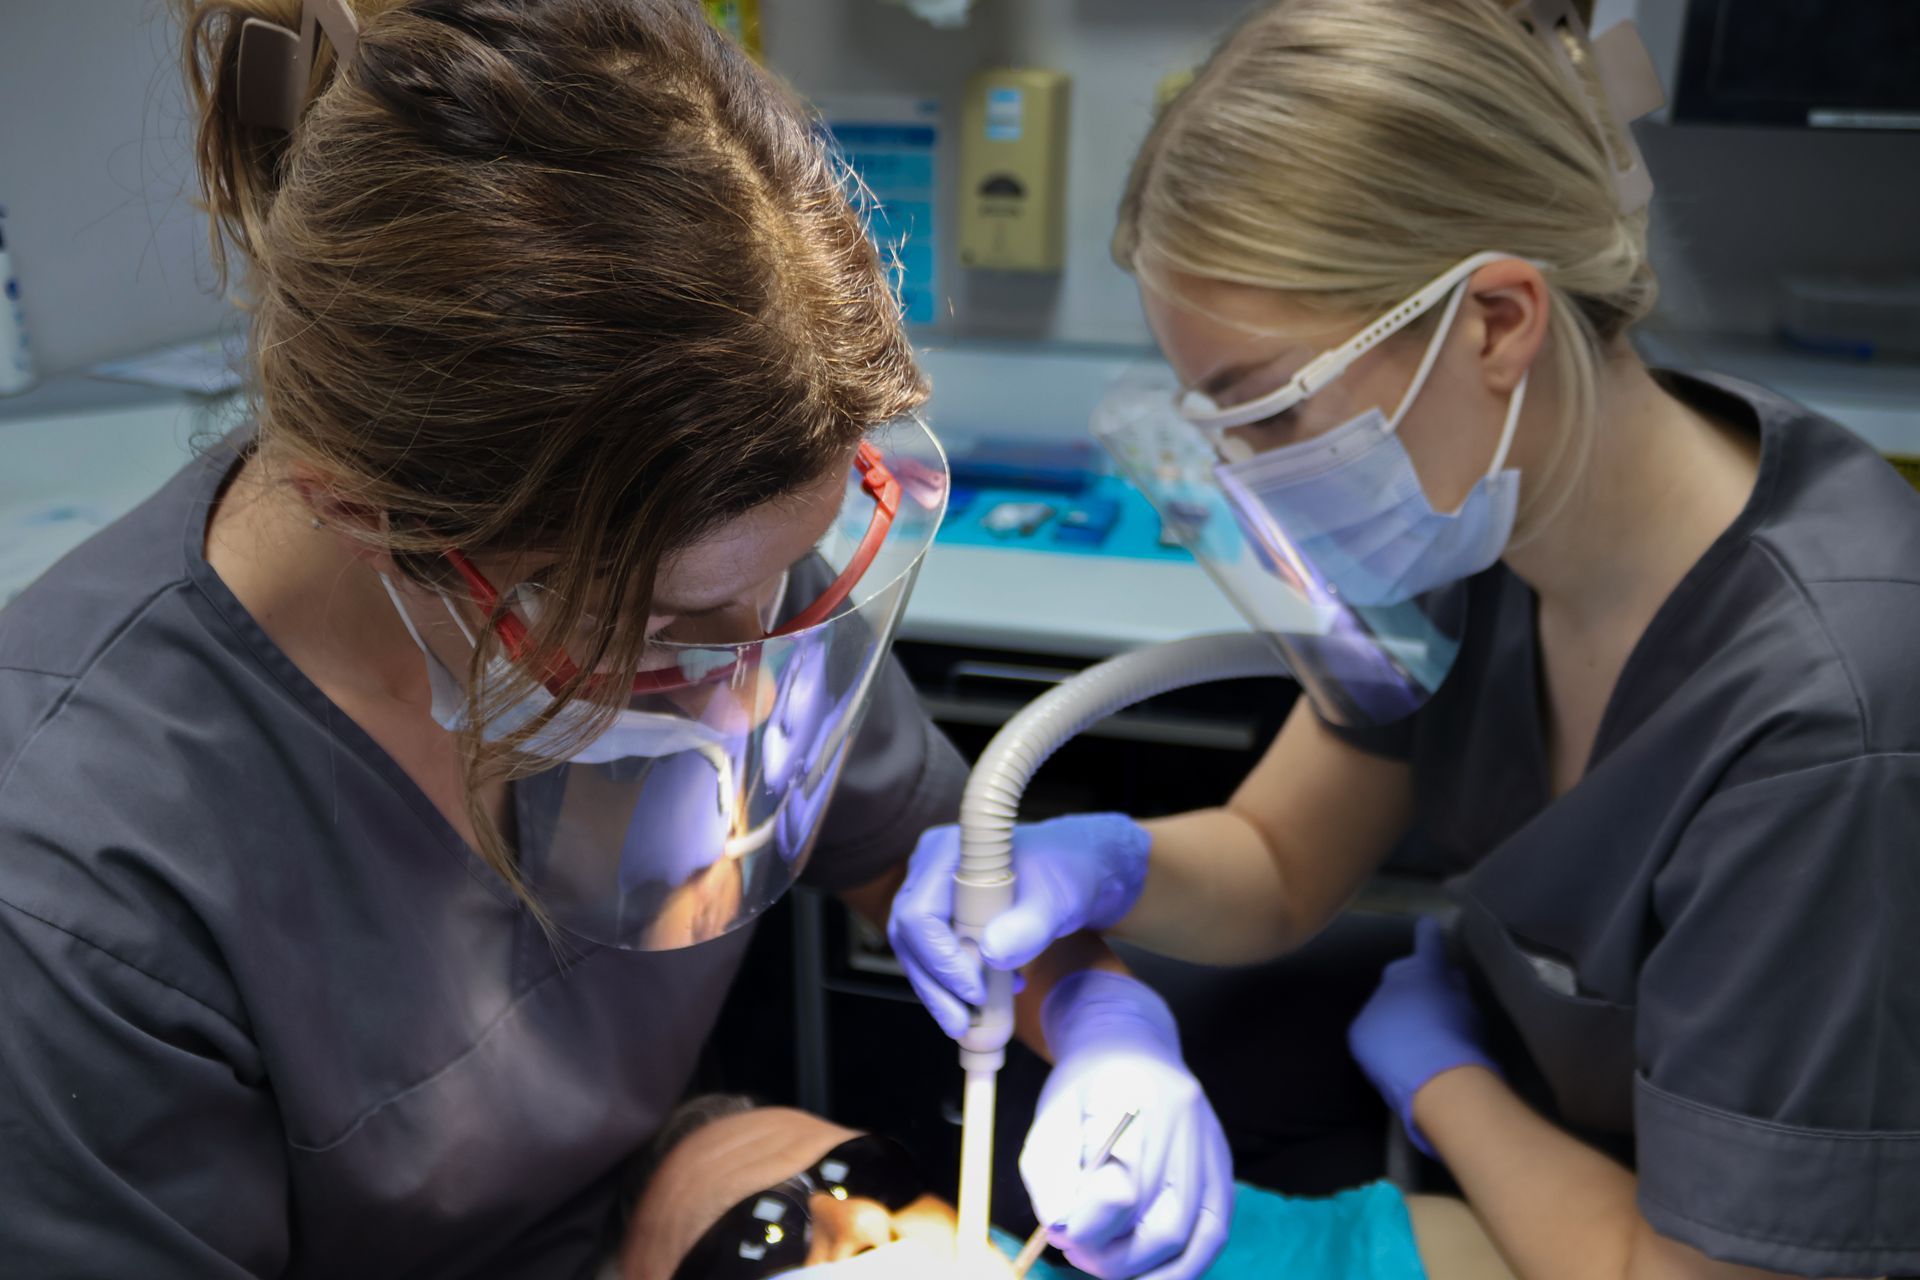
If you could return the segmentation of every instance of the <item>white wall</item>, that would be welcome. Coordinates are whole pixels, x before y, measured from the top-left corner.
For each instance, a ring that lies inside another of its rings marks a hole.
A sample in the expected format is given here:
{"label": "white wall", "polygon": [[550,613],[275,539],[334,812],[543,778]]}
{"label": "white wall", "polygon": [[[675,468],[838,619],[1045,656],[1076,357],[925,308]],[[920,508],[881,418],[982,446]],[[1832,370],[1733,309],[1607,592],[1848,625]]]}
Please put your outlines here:
{"label": "white wall", "polygon": [[211,332],[231,313],[211,293],[203,218],[189,206],[190,145],[172,33],[158,0],[0,0],[0,204],[8,208],[7,232],[38,364],[45,373],[166,341]]}
{"label": "white wall", "polygon": [[[60,368],[215,329],[232,314],[209,291],[202,218],[190,208],[190,133],[181,100],[173,37],[159,0],[0,0],[0,192],[36,347],[45,368]],[[942,266],[959,319],[948,336],[1046,339],[1071,344],[1139,344],[1147,341],[1131,282],[1106,257],[1114,204],[1128,159],[1148,125],[1154,85],[1165,72],[1197,62],[1247,5],[1246,0],[977,0],[973,20],[959,32],[941,32],[883,0],[763,0],[769,60],[807,93],[871,91],[930,93],[955,104],[966,75],[981,65],[1023,63],[1056,66],[1073,74],[1068,264],[1059,277],[962,272],[950,255]],[[1658,184],[1654,248],[1665,279],[1667,315],[1680,325],[1759,334],[1771,327],[1772,278],[1783,270],[1920,270],[1920,136],[1649,126],[1640,133]]]}
{"label": "white wall", "polygon": [[[896,5],[874,0],[761,0],[768,61],[804,93],[883,92],[938,96],[947,107],[951,132],[965,79],[978,68],[996,65],[1034,65],[1061,69],[1072,75],[1067,264],[1060,276],[961,271],[948,235],[941,269],[958,315],[957,331],[969,337],[1041,338],[1074,343],[1139,345],[1148,341],[1132,281],[1112,264],[1107,250],[1119,188],[1129,160],[1150,123],[1155,85],[1165,73],[1202,62],[1217,37],[1248,7],[1246,0],[977,0],[968,26],[956,31],[937,31]],[[946,175],[949,206],[954,182]]]}
{"label": "white wall", "polygon": [[[1148,125],[1154,85],[1165,72],[1198,62],[1249,4],[1244,0],[977,0],[971,24],[958,32],[937,31],[894,5],[870,0],[763,0],[769,62],[807,93],[853,90],[932,94],[954,105],[967,75],[980,66],[1019,63],[1057,67],[1073,75],[1068,263],[1057,279],[962,271],[949,251],[941,266],[957,315],[949,330],[958,337],[1039,337],[1072,344],[1145,343],[1132,283],[1106,257],[1115,203],[1129,158]],[[1920,136],[1646,124],[1637,130],[1658,186],[1651,244],[1664,281],[1664,324],[1757,335],[1772,329],[1775,277],[1788,271],[1920,272]],[[1601,0],[1596,25],[1607,26],[1636,4],[1671,15],[1676,0]]]}

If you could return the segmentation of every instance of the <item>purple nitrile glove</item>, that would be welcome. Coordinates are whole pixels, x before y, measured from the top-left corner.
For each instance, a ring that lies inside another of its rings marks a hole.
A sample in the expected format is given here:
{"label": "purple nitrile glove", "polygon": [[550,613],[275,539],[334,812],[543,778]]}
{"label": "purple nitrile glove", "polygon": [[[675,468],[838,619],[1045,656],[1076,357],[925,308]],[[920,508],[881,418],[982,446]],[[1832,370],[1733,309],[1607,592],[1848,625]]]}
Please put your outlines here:
{"label": "purple nitrile glove", "polygon": [[1417,923],[1415,952],[1386,966],[1377,989],[1348,1029],[1349,1047],[1360,1067],[1402,1121],[1413,1144],[1430,1158],[1437,1156],[1412,1119],[1413,1098],[1424,1085],[1444,1071],[1473,1064],[1501,1074],[1482,1046],[1482,1020],[1469,995],[1465,975],[1446,959],[1443,930],[1437,920],[1425,916]]}
{"label": "purple nitrile glove", "polygon": [[984,965],[1001,970],[1017,969],[1031,962],[1056,939],[1084,930],[1110,928],[1130,911],[1144,883],[1151,836],[1135,822],[1120,813],[1067,816],[1014,829],[1012,856],[1016,880],[1014,905],[985,928],[978,957],[962,945],[952,928],[953,878],[959,859],[959,829],[955,826],[936,827],[923,834],[910,861],[906,880],[893,901],[887,935],[915,990],[946,1034],[957,1039],[966,1032],[969,1008],[985,1001]]}
{"label": "purple nitrile glove", "polygon": [[[1177,1029],[1164,1000],[1131,976],[1084,970],[1059,981],[1042,1007],[1043,1024],[1056,1064],[1044,1088],[1019,1163],[1035,1214],[1075,1267],[1104,1279],[1190,1280],[1206,1270],[1226,1241],[1234,1197],[1232,1162],[1223,1130],[1202,1089],[1182,1060]],[[1129,1110],[1137,1113],[1106,1162],[1086,1168]]]}

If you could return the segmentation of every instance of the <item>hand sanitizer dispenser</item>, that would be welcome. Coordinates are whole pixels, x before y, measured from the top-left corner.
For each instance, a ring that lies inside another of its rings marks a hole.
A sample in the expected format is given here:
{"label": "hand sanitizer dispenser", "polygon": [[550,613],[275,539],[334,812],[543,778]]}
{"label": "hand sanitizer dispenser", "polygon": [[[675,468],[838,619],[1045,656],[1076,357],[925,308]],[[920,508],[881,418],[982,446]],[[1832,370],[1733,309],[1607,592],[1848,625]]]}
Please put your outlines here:
{"label": "hand sanitizer dispenser", "polygon": [[960,160],[959,258],[965,267],[1034,272],[1060,271],[1064,258],[1067,136],[1070,78],[1062,72],[1040,69],[1000,69],[980,72],[969,80],[962,112]]}

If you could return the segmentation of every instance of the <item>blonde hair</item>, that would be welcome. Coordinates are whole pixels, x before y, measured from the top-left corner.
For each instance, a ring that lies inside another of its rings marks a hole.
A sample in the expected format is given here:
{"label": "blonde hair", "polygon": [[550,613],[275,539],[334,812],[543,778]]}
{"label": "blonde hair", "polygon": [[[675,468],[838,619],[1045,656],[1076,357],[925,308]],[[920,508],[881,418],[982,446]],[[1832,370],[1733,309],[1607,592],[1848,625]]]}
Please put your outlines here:
{"label": "blonde hair", "polygon": [[1575,86],[1498,0],[1278,0],[1233,31],[1194,80],[1162,113],[1136,157],[1120,207],[1112,253],[1150,284],[1167,271],[1286,292],[1307,309],[1367,320],[1395,305],[1450,267],[1477,252],[1495,250],[1544,263],[1551,292],[1547,354],[1567,405],[1562,444],[1523,510],[1523,523],[1538,523],[1538,495],[1568,491],[1561,475],[1579,473],[1601,410],[1601,374],[1611,346],[1653,308],[1658,286],[1646,252],[1646,214],[1621,214],[1607,147],[1592,110],[1592,86]]}
{"label": "blonde hair", "polygon": [[[533,649],[552,653],[603,617],[563,699],[595,702],[587,672],[638,668],[655,575],[664,559],[733,517],[790,495],[847,461],[866,430],[918,407],[926,393],[889,279],[806,108],[708,23],[694,0],[356,0],[359,40],[351,66],[338,66],[326,44],[292,135],[250,124],[239,109],[238,51],[247,18],[298,27],[301,0],[171,0],[183,28],[185,72],[198,113],[198,169],[219,267],[236,266],[251,313],[255,405],[262,458],[312,467],[362,510],[382,516],[358,534],[421,585],[466,595],[443,553],[551,553],[550,602],[534,625]],[[462,741],[468,808],[485,860],[532,904],[507,843],[479,801],[483,786],[531,767],[513,749],[547,726],[560,705],[496,743],[482,734],[535,678],[523,664],[509,687],[483,678],[501,643],[495,614],[467,672],[481,722]],[[607,704],[579,737],[612,718]]]}

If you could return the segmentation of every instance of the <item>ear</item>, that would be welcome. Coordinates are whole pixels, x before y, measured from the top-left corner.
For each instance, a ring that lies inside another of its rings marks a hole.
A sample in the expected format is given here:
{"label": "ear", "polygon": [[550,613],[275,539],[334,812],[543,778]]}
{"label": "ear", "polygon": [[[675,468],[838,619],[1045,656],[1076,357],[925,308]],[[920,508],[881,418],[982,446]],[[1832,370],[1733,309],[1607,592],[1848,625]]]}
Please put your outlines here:
{"label": "ear", "polygon": [[1505,259],[1482,268],[1470,277],[1467,319],[1479,354],[1486,389],[1502,397],[1510,395],[1539,355],[1547,336],[1550,313],[1551,291],[1538,267],[1518,259]]}
{"label": "ear", "polygon": [[385,513],[347,498],[332,479],[307,466],[294,464],[286,479],[301,507],[307,511],[317,530],[329,534],[347,554],[380,572],[393,576],[397,571],[390,554],[379,549],[386,533],[387,517]]}

